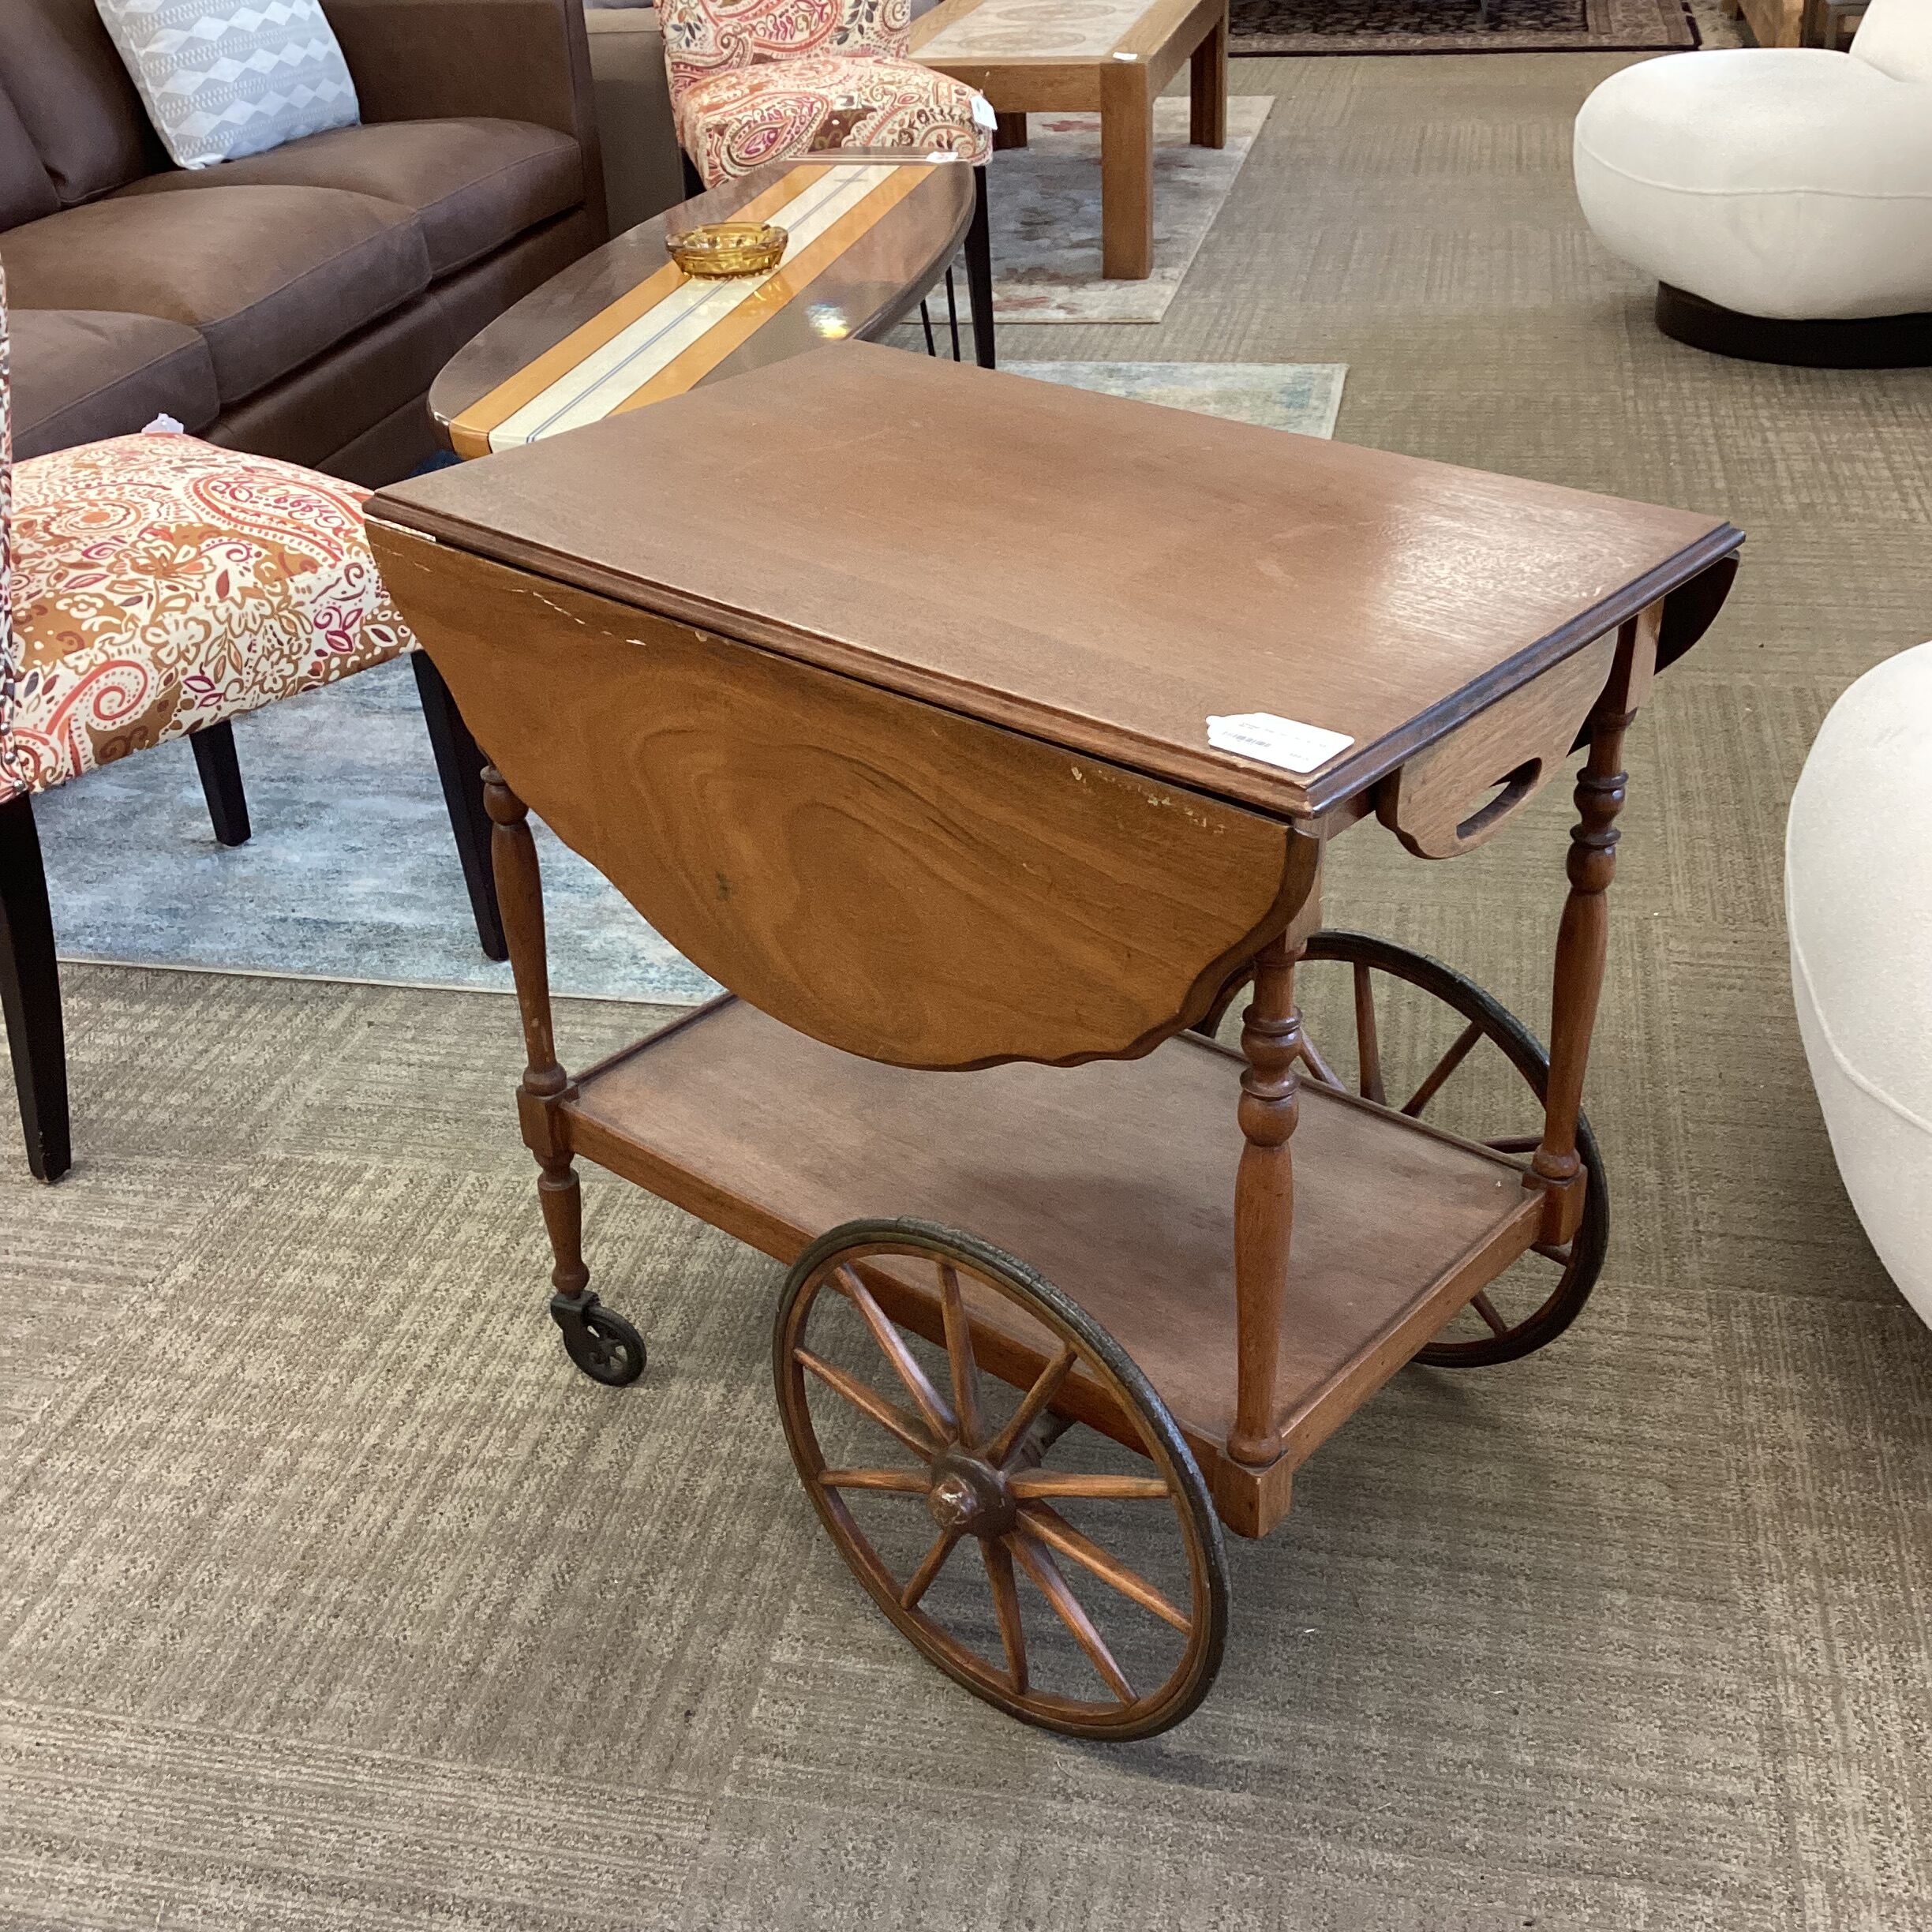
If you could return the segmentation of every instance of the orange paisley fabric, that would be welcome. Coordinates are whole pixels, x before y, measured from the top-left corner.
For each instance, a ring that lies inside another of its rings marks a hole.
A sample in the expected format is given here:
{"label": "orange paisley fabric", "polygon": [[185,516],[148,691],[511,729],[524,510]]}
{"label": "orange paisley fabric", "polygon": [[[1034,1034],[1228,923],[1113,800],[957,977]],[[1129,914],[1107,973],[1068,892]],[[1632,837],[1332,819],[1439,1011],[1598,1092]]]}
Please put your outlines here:
{"label": "orange paisley fabric", "polygon": [[714,76],[687,89],[677,110],[680,141],[708,186],[747,173],[763,164],[844,148],[952,153],[972,163],[983,163],[990,154],[990,134],[974,122],[975,92],[964,84],[908,61],[826,56],[766,64]]}
{"label": "orange paisley fabric", "polygon": [[11,620],[11,480],[13,466],[10,426],[10,361],[7,327],[4,267],[0,265],[0,802],[17,796],[24,788],[13,776],[13,719],[16,706],[17,669]]}
{"label": "orange paisley fabric", "polygon": [[4,275],[0,275],[0,799],[45,790],[146,747],[326,683],[414,648],[414,639],[386,596],[367,545],[361,507],[368,492],[287,462],[232,452],[178,433],[136,434],[12,463]]}
{"label": "orange paisley fabric", "polygon": [[13,790],[42,791],[146,747],[330,683],[413,648],[413,638],[385,593],[367,546],[361,508],[365,492],[285,462],[231,452],[180,434],[144,434],[115,439],[21,462],[13,474],[12,716],[7,749]]}
{"label": "orange paisley fabric", "polygon": [[882,56],[904,59],[909,52],[910,0],[659,0],[657,12],[665,43],[668,77],[674,104],[693,86],[713,76],[763,63],[828,55]]}
{"label": "orange paisley fabric", "polygon": [[909,59],[910,0],[657,0],[680,140],[708,187],[766,163],[848,147],[949,152],[977,165],[990,156],[990,133],[975,120],[975,91]]}

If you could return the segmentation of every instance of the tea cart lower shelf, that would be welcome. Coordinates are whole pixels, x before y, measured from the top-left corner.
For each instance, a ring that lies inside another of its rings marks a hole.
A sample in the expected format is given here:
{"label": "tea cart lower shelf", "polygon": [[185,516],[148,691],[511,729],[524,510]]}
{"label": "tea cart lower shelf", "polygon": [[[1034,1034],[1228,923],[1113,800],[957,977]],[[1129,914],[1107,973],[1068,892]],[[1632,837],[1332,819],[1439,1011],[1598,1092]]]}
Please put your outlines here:
{"label": "tea cart lower shelf", "polygon": [[[1297,1210],[1278,1379],[1280,1458],[1257,1469],[1230,1457],[1237,1376],[1233,1256],[1239,1056],[1190,1035],[1174,1039],[1144,1059],[1062,1068],[1019,1062],[966,1074],[909,1072],[838,1052],[728,997],[585,1073],[556,1111],[571,1148],[789,1264],[827,1228],[870,1216],[908,1217],[966,1230],[1030,1263],[1114,1335],[1175,1416],[1227,1526],[1245,1536],[1263,1535],[1287,1511],[1293,1469],[1536,1238],[1543,1200],[1518,1162],[1310,1080],[1303,1082],[1294,1150]],[[1006,1304],[972,1292],[967,1297],[980,1361],[1024,1387],[1046,1361],[1046,1340]],[[938,1340],[930,1301],[884,1266],[865,1272],[893,1318]],[[1061,1406],[1117,1435],[1101,1390],[1075,1377]]]}

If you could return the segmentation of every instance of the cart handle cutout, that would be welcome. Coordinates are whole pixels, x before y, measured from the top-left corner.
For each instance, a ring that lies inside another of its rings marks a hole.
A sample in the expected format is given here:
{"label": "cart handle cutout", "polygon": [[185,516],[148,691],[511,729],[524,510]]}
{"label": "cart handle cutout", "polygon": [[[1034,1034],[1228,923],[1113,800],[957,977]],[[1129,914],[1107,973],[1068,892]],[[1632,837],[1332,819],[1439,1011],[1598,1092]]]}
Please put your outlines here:
{"label": "cart handle cutout", "polygon": [[1539,756],[1530,758],[1500,781],[1496,794],[1469,818],[1459,822],[1455,829],[1455,838],[1463,844],[1477,839],[1518,807],[1535,791],[1540,781],[1544,760]]}

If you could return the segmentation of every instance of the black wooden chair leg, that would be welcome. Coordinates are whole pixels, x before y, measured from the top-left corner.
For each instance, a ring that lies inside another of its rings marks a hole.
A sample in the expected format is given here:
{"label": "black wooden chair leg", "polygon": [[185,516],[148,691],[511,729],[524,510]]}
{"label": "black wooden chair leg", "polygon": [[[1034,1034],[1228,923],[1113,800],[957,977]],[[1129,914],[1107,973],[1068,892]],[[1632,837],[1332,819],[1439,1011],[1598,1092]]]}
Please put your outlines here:
{"label": "black wooden chair leg", "polygon": [[989,369],[996,367],[994,335],[993,284],[990,258],[987,168],[983,165],[975,169],[975,207],[965,244],[969,301],[978,365]]}
{"label": "black wooden chair leg", "polygon": [[225,720],[197,729],[189,738],[215,837],[224,847],[238,847],[249,841],[251,826],[230,721]]}
{"label": "black wooden chair leg", "polygon": [[419,695],[483,953],[492,960],[502,960],[508,956],[496,896],[491,853],[491,825],[485,807],[481,770],[486,760],[462,717],[449,689],[426,652],[419,649],[412,656]]}
{"label": "black wooden chair leg", "polygon": [[29,1166],[35,1177],[48,1182],[58,1180],[72,1164],[63,1022],[51,912],[30,795],[0,803],[0,1009],[3,1009]]}

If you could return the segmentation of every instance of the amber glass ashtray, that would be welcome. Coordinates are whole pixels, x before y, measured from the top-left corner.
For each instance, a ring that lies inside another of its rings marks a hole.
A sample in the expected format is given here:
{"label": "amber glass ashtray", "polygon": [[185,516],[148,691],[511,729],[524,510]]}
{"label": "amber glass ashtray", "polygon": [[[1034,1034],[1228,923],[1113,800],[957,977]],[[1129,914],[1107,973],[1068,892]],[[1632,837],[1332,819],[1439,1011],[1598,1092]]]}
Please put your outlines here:
{"label": "amber glass ashtray", "polygon": [[772,223],[722,223],[693,227],[669,237],[667,245],[675,263],[688,274],[701,277],[725,278],[759,274],[777,268],[782,259],[788,237],[785,228]]}

